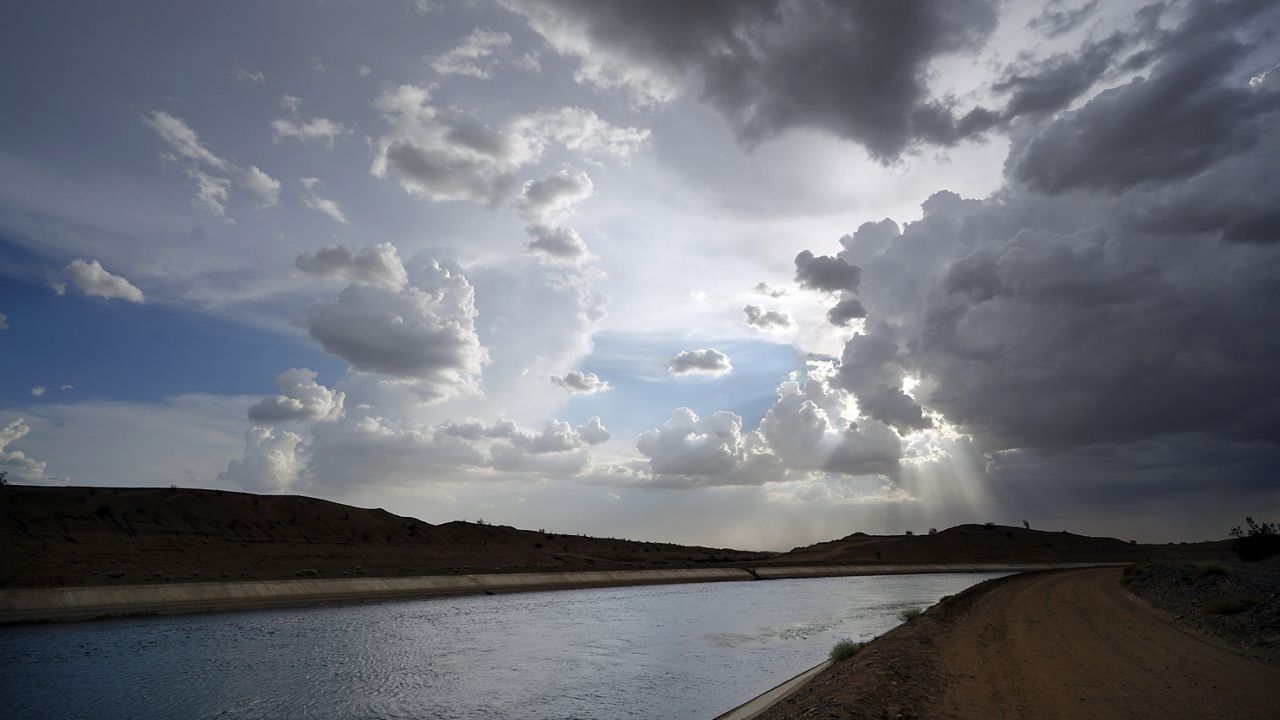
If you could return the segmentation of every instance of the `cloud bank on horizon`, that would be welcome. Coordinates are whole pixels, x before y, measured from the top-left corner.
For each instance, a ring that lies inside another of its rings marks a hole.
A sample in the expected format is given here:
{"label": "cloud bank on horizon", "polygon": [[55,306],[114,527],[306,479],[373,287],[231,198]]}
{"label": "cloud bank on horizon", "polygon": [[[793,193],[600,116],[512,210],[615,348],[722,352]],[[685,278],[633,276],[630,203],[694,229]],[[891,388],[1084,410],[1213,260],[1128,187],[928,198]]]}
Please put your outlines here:
{"label": "cloud bank on horizon", "polygon": [[[26,7],[5,31],[3,81],[21,109],[0,120],[8,140],[0,150],[0,321],[10,382],[0,410],[0,466],[17,482],[131,483],[169,472],[175,482],[262,491],[312,493],[439,520],[479,516],[519,525],[753,547],[786,547],[860,530],[891,531],[991,519],[1158,539],[1219,536],[1243,515],[1278,511],[1280,294],[1280,8],[1263,1],[877,3],[762,0],[679,4],[570,0],[501,0],[452,8],[261,7],[251,27],[212,50],[167,37],[146,49],[128,41],[135,20],[176,21],[142,8],[131,18],[102,14],[96,69],[75,75],[76,62],[39,64],[42,83],[69,90],[62,101],[37,91],[12,60],[50,56],[40,39],[70,30],[54,8]],[[251,356],[252,364],[196,364],[185,347],[217,324],[215,353]],[[140,323],[163,324],[120,347],[108,339]],[[155,362],[154,380],[109,368]],[[291,12],[316,14],[315,29],[297,30]],[[177,85],[145,70],[172,66]]]}

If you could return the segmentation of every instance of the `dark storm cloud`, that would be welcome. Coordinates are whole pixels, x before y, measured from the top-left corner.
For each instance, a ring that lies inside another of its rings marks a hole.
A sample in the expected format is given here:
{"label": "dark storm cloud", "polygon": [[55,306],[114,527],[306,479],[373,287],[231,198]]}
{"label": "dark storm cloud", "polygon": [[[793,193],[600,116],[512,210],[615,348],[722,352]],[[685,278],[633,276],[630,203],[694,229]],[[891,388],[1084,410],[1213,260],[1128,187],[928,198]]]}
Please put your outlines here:
{"label": "dark storm cloud", "polygon": [[840,301],[828,311],[827,317],[831,324],[838,326],[848,326],[849,322],[852,320],[866,317],[866,310],[862,303],[856,298],[845,298]]}
{"label": "dark storm cloud", "polygon": [[[1009,192],[987,201],[964,201],[952,195],[933,198],[922,221],[911,223],[887,246],[870,225],[846,239],[846,252],[864,265],[861,298],[872,322],[866,335],[854,336],[845,349],[838,380],[870,415],[901,429],[919,426],[919,406],[899,389],[908,375],[927,379],[920,402],[976,436],[986,449],[1066,447],[1097,443],[1125,443],[1160,434],[1201,432],[1240,439],[1275,437],[1280,429],[1280,380],[1272,370],[1280,339],[1269,316],[1280,303],[1280,255],[1275,244],[1224,244],[1216,233],[1173,227],[1162,234],[1134,232],[1128,212],[1141,199],[1131,192],[1118,199],[1072,195],[1049,197]],[[1279,144],[1272,138],[1266,146],[1273,153]]]}
{"label": "dark storm cloud", "polygon": [[[1076,189],[1123,190],[1141,183],[1187,178],[1255,145],[1263,131],[1273,123],[1280,104],[1280,95],[1235,81],[1230,75],[1253,48],[1239,40],[1239,23],[1246,21],[1264,26],[1275,23],[1276,13],[1255,2],[1202,2],[1195,4],[1182,24],[1159,43],[1158,52],[1163,55],[1148,77],[1139,77],[1124,85],[1099,94],[1075,112],[1065,114],[1038,132],[1009,157],[1008,166],[1012,176],[1041,192],[1058,193]],[[1105,61],[1108,52],[1100,46],[1096,53]],[[1090,69],[1078,64],[1075,74]],[[1031,84],[1043,90],[1050,84]]]}
{"label": "dark storm cloud", "polygon": [[625,87],[640,101],[668,101],[688,84],[695,88],[699,98],[727,119],[741,143],[752,146],[796,126],[823,129],[863,144],[877,159],[892,160],[917,141],[947,145],[990,127],[997,117],[986,111],[959,114],[948,100],[928,97],[926,75],[929,64],[936,56],[978,48],[996,26],[996,6],[989,2],[809,2],[720,0],[688,3],[647,3],[570,0],[508,0],[507,5],[528,18],[531,26],[563,54],[574,54],[583,63],[577,77],[608,87]]}
{"label": "dark storm cloud", "polygon": [[1040,31],[1047,36],[1056,37],[1067,33],[1078,27],[1091,17],[1099,4],[1100,0],[1089,0],[1083,4],[1075,7],[1064,7],[1065,3],[1061,0],[1050,0],[1039,14],[1028,23],[1029,27]]}
{"label": "dark storm cloud", "polygon": [[1155,13],[1146,13],[1145,28],[1139,31],[1114,33],[1101,40],[1087,42],[1073,53],[1065,53],[1032,63],[1025,69],[1009,69],[1002,79],[992,85],[994,91],[1010,94],[1002,114],[1005,118],[1010,119],[1022,116],[1050,113],[1060,110],[1087,91],[1098,81],[1112,72],[1139,69],[1149,57],[1149,53],[1134,49],[1137,42],[1154,34]]}
{"label": "dark storm cloud", "polygon": [[795,281],[802,287],[832,293],[845,291],[856,292],[861,276],[861,269],[838,257],[826,256],[815,256],[811,251],[805,250],[798,254],[795,259],[796,270]]}
{"label": "dark storm cloud", "polygon": [[[940,190],[923,204],[923,219],[900,226],[889,220],[866,224],[841,240],[840,259],[863,270],[857,296],[867,315],[867,330],[847,342],[833,384],[853,394],[864,414],[904,432],[929,425],[933,412],[972,437],[986,460],[987,474],[1014,503],[1050,511],[1055,503],[1109,500],[1147,504],[1158,517],[1160,504],[1218,489],[1241,502],[1261,499],[1280,459],[1280,377],[1274,371],[1280,338],[1273,312],[1280,304],[1280,131],[1275,122],[1279,93],[1262,81],[1248,82],[1270,65],[1280,21],[1260,4],[1201,2],[1189,7],[1182,24],[1151,42],[1159,56],[1150,74],[1093,96],[1079,110],[1052,117],[1054,102],[1045,103],[1046,122],[1021,124],[1011,148],[1008,185],[982,201]],[[1062,85],[1064,98],[1091,84],[1086,80]],[[1122,61],[1135,51],[1123,48],[1109,55]]]}
{"label": "dark storm cloud", "polygon": [[743,307],[744,315],[748,324],[759,329],[766,330],[789,328],[793,324],[791,318],[783,312],[774,310],[766,310],[760,306],[749,304]]}

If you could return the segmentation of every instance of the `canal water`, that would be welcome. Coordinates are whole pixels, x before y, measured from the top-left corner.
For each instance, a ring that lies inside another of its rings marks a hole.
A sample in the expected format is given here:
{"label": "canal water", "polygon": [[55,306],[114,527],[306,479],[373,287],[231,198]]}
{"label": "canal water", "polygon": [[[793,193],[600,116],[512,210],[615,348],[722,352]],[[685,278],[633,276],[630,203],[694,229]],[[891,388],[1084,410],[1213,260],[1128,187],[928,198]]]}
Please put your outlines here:
{"label": "canal water", "polygon": [[10,720],[100,718],[184,720],[200,718],[322,719],[525,718],[712,718],[823,660],[838,638],[869,639],[897,625],[900,610],[926,606],[996,574],[931,574],[646,586],[410,600],[361,605],[136,619],[0,628],[0,714]]}

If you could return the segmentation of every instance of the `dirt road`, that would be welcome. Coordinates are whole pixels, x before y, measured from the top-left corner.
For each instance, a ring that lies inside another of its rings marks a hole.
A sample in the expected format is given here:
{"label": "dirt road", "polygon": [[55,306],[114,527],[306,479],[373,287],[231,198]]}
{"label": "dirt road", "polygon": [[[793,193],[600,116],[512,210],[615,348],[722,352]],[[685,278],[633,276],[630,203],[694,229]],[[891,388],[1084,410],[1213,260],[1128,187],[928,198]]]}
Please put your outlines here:
{"label": "dirt road", "polygon": [[860,656],[836,666],[760,717],[882,718],[887,717],[969,719],[1016,718],[1047,720],[1058,718],[1261,719],[1280,718],[1280,668],[1256,662],[1168,618],[1129,593],[1119,582],[1121,569],[1109,568],[1033,574],[1006,579],[979,593],[963,595],[871,644]]}

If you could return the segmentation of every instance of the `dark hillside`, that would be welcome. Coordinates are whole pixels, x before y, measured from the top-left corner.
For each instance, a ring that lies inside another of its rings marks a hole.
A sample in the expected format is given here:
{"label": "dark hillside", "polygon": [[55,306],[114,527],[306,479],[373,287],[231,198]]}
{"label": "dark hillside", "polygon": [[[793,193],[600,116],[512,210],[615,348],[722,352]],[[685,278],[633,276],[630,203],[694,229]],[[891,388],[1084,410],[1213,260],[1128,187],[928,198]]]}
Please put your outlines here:
{"label": "dark hillside", "polygon": [[702,567],[759,559],[772,554],[558,534],[458,521],[435,525],[376,509],[363,509],[308,497],[259,495],[224,491],[184,489],[8,486],[0,489],[0,586],[19,587],[309,577],[385,576],[514,571]]}

